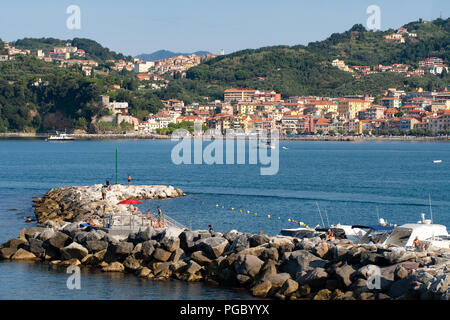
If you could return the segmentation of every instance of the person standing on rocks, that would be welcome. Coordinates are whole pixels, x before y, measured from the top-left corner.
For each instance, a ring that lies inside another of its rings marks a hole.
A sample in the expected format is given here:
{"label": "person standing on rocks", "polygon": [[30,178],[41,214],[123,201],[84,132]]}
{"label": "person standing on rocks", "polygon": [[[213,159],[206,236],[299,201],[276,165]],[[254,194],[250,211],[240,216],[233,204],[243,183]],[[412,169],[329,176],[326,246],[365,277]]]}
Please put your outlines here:
{"label": "person standing on rocks", "polygon": [[102,196],[102,200],[106,200],[107,190],[107,189],[104,185],[101,190]]}

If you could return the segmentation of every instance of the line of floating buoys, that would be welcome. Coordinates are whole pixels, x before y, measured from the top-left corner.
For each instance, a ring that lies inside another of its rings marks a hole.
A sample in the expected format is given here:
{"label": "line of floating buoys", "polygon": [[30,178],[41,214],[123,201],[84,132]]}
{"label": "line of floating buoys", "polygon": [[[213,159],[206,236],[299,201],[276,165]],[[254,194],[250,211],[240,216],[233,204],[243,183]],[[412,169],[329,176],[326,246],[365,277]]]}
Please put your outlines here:
{"label": "line of floating buoys", "polygon": [[[287,221],[293,223],[300,225],[312,230],[311,228],[304,223],[300,221],[295,220],[290,218],[288,218]],[[225,209],[225,206],[220,206],[219,204],[215,204],[217,208],[222,207],[220,208]],[[269,219],[272,219],[272,217],[269,213],[265,216]],[[241,213],[245,213],[243,209],[239,209],[240,214]],[[233,207],[231,207],[231,211],[233,211],[238,210]],[[246,210],[247,215],[248,214],[251,214],[251,212],[250,210]],[[255,215],[253,216],[258,216],[258,213],[256,212],[252,214]],[[281,217],[277,217],[276,220],[281,220]]]}

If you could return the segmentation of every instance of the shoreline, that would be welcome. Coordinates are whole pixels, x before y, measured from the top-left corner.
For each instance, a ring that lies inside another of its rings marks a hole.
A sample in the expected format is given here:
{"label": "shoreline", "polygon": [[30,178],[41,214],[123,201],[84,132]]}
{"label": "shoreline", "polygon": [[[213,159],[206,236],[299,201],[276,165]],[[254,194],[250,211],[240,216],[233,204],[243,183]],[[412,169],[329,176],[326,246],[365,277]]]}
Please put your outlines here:
{"label": "shoreline", "polygon": [[[450,142],[450,136],[417,137],[415,136],[337,136],[312,136],[290,137],[283,136],[278,138],[281,141],[331,141],[352,142],[379,141],[377,142],[402,141],[429,142]],[[141,134],[130,133],[126,134],[71,134],[77,140],[142,140],[170,140],[172,136],[153,134]],[[43,133],[0,133],[0,139],[44,139],[48,138],[49,134]],[[233,138],[239,139],[249,140],[253,137],[246,136],[237,136]],[[203,139],[209,139],[208,136],[204,136]],[[215,139],[221,139],[220,137]]]}
{"label": "shoreline", "polygon": [[[33,198],[36,216],[40,219],[41,225],[23,229],[18,236],[0,245],[0,260],[19,262],[33,262],[62,267],[77,266],[107,273],[127,273],[151,281],[181,280],[187,282],[200,282],[222,288],[245,290],[260,299],[267,298],[281,300],[450,300],[450,250],[435,248],[431,250],[411,250],[396,246],[368,243],[354,243],[346,238],[327,241],[321,237],[303,238],[247,233],[232,230],[224,233],[175,227],[159,228],[149,227],[130,232],[120,239],[102,228],[87,226],[79,223],[99,213],[99,186],[53,188],[42,198]],[[132,196],[148,199],[170,198],[185,195],[173,187],[151,186],[148,194],[134,188],[115,185],[104,204],[111,205],[120,199]],[[378,270],[379,282],[375,290],[371,285],[373,269]],[[78,212],[79,205],[85,203],[85,214]]]}

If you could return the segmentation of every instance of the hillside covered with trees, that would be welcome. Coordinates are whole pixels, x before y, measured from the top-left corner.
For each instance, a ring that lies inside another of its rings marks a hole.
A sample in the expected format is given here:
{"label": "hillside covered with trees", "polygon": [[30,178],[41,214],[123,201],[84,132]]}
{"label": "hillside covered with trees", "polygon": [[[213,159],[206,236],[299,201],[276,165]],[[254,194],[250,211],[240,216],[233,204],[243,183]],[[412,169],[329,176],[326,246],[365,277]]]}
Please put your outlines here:
{"label": "hillside covered with trees", "polygon": [[408,31],[417,33],[417,38],[407,38],[405,43],[399,44],[386,41],[383,37],[395,31],[391,29],[386,31],[368,31],[361,25],[356,25],[346,32],[333,34],[325,40],[311,43],[306,46],[279,46],[244,50],[210,60],[188,70],[186,78],[172,81],[168,87],[159,93],[160,98],[178,98],[189,102],[205,98],[212,99],[221,98],[224,89],[232,87],[244,87],[275,90],[285,97],[293,95],[343,95],[368,93],[377,94],[391,86],[411,91],[420,87],[426,90],[443,90],[449,82],[447,72],[440,77],[428,74],[422,77],[409,77],[396,73],[372,74],[359,79],[355,78],[348,72],[342,71],[330,65],[333,59],[343,59],[349,66],[360,65],[374,66],[378,64],[390,65],[396,63],[402,63],[417,67],[418,61],[431,56],[442,58],[447,65],[449,63],[450,19],[438,19],[431,22],[418,21],[407,24]]}

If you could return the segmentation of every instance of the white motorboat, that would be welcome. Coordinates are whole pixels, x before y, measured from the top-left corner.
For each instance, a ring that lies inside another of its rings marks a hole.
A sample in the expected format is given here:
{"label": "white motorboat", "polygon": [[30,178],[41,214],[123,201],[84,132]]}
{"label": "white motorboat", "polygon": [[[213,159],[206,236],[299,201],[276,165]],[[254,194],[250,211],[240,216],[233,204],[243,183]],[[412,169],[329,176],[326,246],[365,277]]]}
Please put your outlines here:
{"label": "white motorboat", "polygon": [[438,163],[442,163],[442,160],[434,160],[433,163],[437,164]]}
{"label": "white motorboat", "polygon": [[64,141],[72,141],[76,139],[72,136],[66,133],[62,133],[56,132],[56,135],[50,135],[47,139],[47,141],[51,142],[53,141],[57,142]]}
{"label": "white motorboat", "polygon": [[410,248],[414,247],[414,242],[416,238],[428,247],[431,246],[439,248],[450,248],[450,235],[448,234],[446,226],[438,224],[433,224],[431,220],[425,220],[425,214],[422,214],[422,220],[417,223],[405,224],[395,228],[389,237],[385,240],[384,244],[389,245],[395,245]]}

